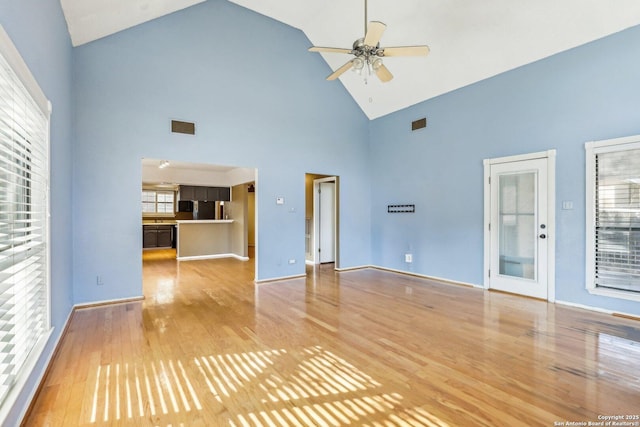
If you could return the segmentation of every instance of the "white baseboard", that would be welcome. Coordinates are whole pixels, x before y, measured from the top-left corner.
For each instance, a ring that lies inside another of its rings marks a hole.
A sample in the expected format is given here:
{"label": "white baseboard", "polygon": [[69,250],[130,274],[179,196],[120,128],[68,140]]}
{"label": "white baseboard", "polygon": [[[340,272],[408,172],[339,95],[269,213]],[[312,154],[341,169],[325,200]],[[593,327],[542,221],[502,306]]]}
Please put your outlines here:
{"label": "white baseboard", "polygon": [[288,280],[292,279],[305,278],[307,274],[301,274],[297,275],[285,276],[280,277],[265,279],[255,280],[256,285],[257,284],[261,284],[279,281]]}
{"label": "white baseboard", "polygon": [[198,256],[176,257],[177,261],[185,261],[202,260],[215,259],[230,258],[234,258],[243,261],[248,261],[250,258],[231,253],[225,254],[203,255]]}
{"label": "white baseboard", "polygon": [[448,284],[459,286],[471,287],[475,288],[484,289],[484,287],[480,285],[447,279],[439,277],[426,275],[402,270],[372,265],[371,268],[406,275],[408,275],[425,279],[432,280]]}
{"label": "white baseboard", "polygon": [[558,304],[580,309],[597,312],[614,316],[626,318],[633,320],[640,321],[640,315],[613,310],[587,305],[565,301],[556,300],[555,303]]}
{"label": "white baseboard", "polygon": [[144,296],[141,296],[126,298],[119,299],[105,300],[83,303],[73,305],[73,310],[77,310],[107,305],[127,303],[131,302],[140,301],[144,300]]}
{"label": "white baseboard", "polygon": [[561,305],[593,311],[602,313],[607,314],[613,314],[612,310],[603,309],[598,307],[590,306],[566,301],[556,300],[555,303]]}
{"label": "white baseboard", "polygon": [[370,265],[364,265],[360,266],[356,266],[341,268],[335,268],[335,270],[341,272],[345,272],[359,270],[371,268],[375,268],[374,266]]}

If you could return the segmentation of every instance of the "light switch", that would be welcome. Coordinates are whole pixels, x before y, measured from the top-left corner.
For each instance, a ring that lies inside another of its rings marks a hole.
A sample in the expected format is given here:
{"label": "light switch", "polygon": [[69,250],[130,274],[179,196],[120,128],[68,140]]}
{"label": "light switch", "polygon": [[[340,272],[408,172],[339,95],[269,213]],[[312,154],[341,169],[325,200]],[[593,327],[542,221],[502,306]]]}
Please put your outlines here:
{"label": "light switch", "polygon": [[279,205],[283,205],[285,201],[284,202],[284,197],[277,197],[276,200],[276,204]]}
{"label": "light switch", "polygon": [[562,204],[562,209],[565,210],[572,210],[573,208],[573,202],[571,201],[563,201]]}

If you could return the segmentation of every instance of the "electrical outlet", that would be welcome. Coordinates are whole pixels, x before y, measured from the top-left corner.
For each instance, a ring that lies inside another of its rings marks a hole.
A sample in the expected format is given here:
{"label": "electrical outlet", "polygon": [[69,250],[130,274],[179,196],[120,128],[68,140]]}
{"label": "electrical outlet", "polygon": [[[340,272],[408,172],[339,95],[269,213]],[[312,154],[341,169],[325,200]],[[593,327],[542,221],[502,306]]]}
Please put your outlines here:
{"label": "electrical outlet", "polygon": [[96,284],[97,286],[101,286],[105,284],[104,283],[100,275],[96,276]]}
{"label": "electrical outlet", "polygon": [[412,254],[410,253],[406,253],[405,256],[405,262],[408,263],[412,263]]}

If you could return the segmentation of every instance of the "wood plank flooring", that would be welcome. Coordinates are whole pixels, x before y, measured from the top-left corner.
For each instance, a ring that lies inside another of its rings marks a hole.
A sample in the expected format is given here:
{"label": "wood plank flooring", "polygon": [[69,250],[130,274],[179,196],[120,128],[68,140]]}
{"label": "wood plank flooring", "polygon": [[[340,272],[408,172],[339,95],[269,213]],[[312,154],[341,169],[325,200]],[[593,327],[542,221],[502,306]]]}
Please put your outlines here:
{"label": "wood plank flooring", "polygon": [[375,270],[335,273],[330,265],[308,270],[308,278],[253,285],[254,263],[229,259],[181,262],[156,256],[144,262],[144,301],[77,310],[44,386],[25,425],[30,426],[556,426],[568,422],[599,422],[602,416],[640,414],[640,322],[541,302],[536,300],[451,285]]}

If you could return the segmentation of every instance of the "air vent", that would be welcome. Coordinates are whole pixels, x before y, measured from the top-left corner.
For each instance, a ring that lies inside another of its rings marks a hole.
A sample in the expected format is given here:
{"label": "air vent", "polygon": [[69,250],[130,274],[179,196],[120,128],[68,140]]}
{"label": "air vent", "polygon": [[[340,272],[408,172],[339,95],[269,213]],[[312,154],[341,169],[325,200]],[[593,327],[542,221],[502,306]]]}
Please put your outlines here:
{"label": "air vent", "polygon": [[415,131],[424,128],[426,128],[427,124],[427,119],[425,118],[421,118],[423,119],[419,119],[412,122],[412,131]]}
{"label": "air vent", "polygon": [[171,122],[171,129],[172,133],[180,133],[184,134],[195,135],[195,123],[173,120]]}

